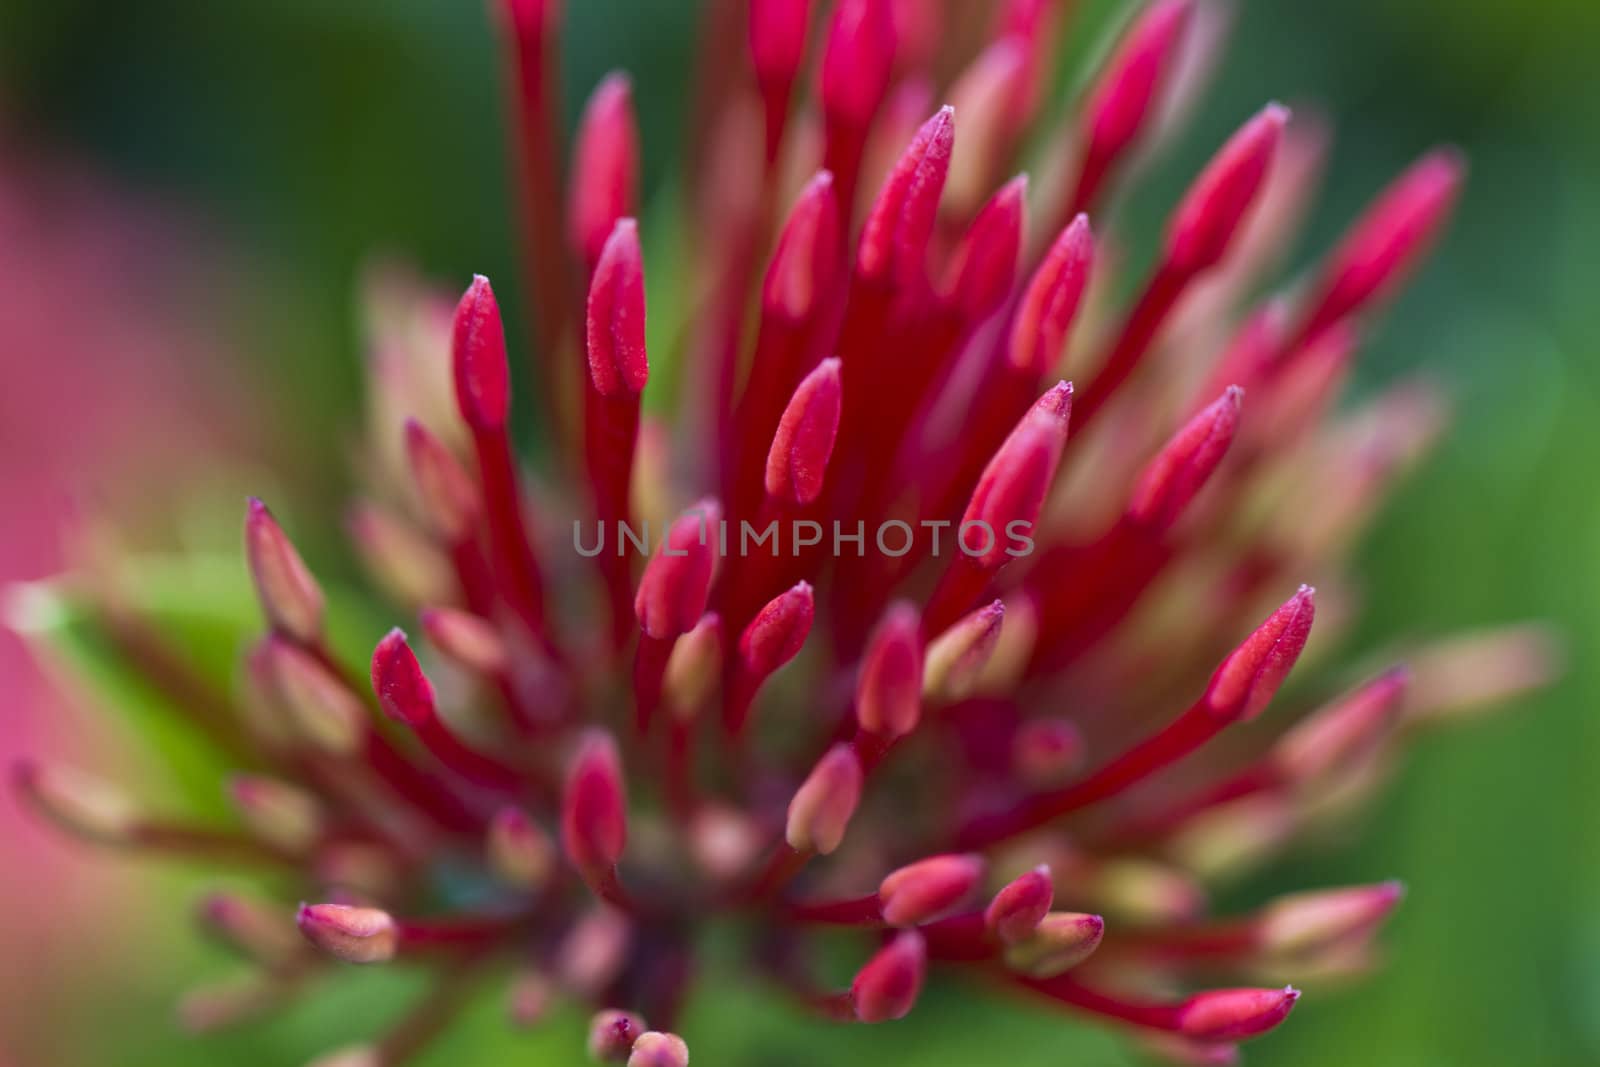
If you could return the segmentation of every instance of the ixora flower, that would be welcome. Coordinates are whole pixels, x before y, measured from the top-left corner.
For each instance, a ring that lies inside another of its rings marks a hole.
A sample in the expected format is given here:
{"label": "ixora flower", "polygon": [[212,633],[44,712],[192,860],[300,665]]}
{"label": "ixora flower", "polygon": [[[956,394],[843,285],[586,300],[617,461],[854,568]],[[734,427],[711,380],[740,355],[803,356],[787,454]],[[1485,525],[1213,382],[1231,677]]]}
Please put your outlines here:
{"label": "ixora flower", "polygon": [[[675,1025],[711,924],[734,926],[749,971],[830,1020],[881,1023],[913,1014],[926,976],[976,980],[1110,1022],[1181,1062],[1230,1063],[1238,1043],[1280,1025],[1300,994],[1282,983],[1361,971],[1401,890],[1393,881],[1283,896],[1242,914],[1211,916],[1205,888],[1308,838],[1370,797],[1418,729],[1541,684],[1552,665],[1539,631],[1516,627],[1421,646],[1352,678],[1324,666],[1353,598],[1339,558],[1385,493],[1440,429],[1441,402],[1425,385],[1405,382],[1352,411],[1334,404],[1368,323],[1444,225],[1463,175],[1453,151],[1431,151],[1383,192],[1315,272],[1286,291],[1253,303],[1311,196],[1324,140],[1320,127],[1269,104],[1222,145],[1174,209],[1153,267],[1126,306],[1092,219],[1188,104],[1215,38],[1204,4],[1159,0],[1138,12],[1064,119],[1045,106],[1066,4],[1009,0],[986,28],[932,0],[714,3],[684,243],[649,245],[671,324],[646,335],[646,259],[637,222],[639,149],[627,79],[608,77],[587,105],[565,169],[556,124],[557,11],[551,0],[503,0],[535,340],[532,367],[553,457],[536,483],[513,450],[508,345],[490,281],[476,277],[454,310],[420,289],[375,311],[367,495],[351,522],[358,551],[424,640],[391,630],[359,669],[331,638],[325,590],[264,504],[250,502],[244,542],[267,630],[249,649],[236,698],[199,704],[185,659],[123,602],[114,617],[147,673],[244,764],[229,788],[233,825],[161,816],[76,771],[30,763],[15,774],[25,797],[72,831],[116,846],[265,868],[277,902],[224,892],[202,903],[203,925],[255,964],[251,984],[195,992],[183,1018],[204,1029],[287,1002],[317,973],[343,963],[420,967],[435,983],[396,1029],[323,1063],[396,1067],[449,1022],[477,978],[508,974],[513,1020],[530,1025],[558,1000],[589,1005],[591,1054],[640,1067],[689,1061]],[[653,550],[576,551],[572,523],[659,531]],[[830,532],[781,546],[706,531],[797,527]],[[857,933],[854,976],[829,972],[840,928]],[[1005,170],[1035,144],[1049,157],[1033,186]],[[1324,664],[1267,714],[1297,662]],[[1022,528],[1032,552],[983,538]]]}

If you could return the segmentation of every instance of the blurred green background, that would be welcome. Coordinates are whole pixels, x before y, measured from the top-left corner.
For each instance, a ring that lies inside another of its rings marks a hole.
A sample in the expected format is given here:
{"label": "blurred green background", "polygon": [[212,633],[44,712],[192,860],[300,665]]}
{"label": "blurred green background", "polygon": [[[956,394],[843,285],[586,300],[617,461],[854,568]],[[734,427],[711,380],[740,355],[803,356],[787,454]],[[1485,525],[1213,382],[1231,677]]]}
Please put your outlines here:
{"label": "blurred green background", "polygon": [[[1600,6],[1588,0],[1506,3],[1496,0],[1250,0],[1241,4],[1228,57],[1188,136],[1124,208],[1132,232],[1154,234],[1161,206],[1235,122],[1268,98],[1319,101],[1339,134],[1326,194],[1299,254],[1305,263],[1389,175],[1434,141],[1455,141],[1470,155],[1472,178],[1453,235],[1370,344],[1361,373],[1370,383],[1425,365],[1450,384],[1459,404],[1456,430],[1362,549],[1369,601],[1363,639],[1529,617],[1549,618],[1569,632],[1571,671],[1557,690],[1508,714],[1433,740],[1346,848],[1281,867],[1250,891],[1403,876],[1411,893],[1390,932],[1391,963],[1359,989],[1304,1000],[1291,1024],[1246,1050],[1258,1065],[1576,1065],[1600,1062],[1600,727],[1596,722],[1600,640],[1600,253],[1600,97],[1595,78]],[[498,55],[479,0],[0,0],[0,102],[32,141],[67,147],[123,183],[180,206],[248,260],[259,316],[236,342],[277,387],[263,403],[295,427],[276,459],[335,502],[347,473],[331,461],[358,412],[353,277],[373,251],[403,253],[439,280],[514,274],[500,129]],[[165,1005],[193,973],[222,974],[217,961],[193,945],[181,914],[191,883],[175,878],[126,944],[137,986],[107,966],[77,1002],[46,998],[62,1024],[62,1064],[284,1064],[367,1031],[366,1016],[395,1011],[404,977],[369,976],[337,986],[317,1009],[240,1036],[193,1042],[178,1034]],[[934,1067],[1005,1062],[1013,1066],[1124,1063],[1120,1045],[1070,1021],[959,990],[937,989],[913,1026],[820,1032],[752,992],[720,985],[697,1001],[687,1025],[699,1065],[906,1064]],[[611,66],[634,73],[652,189],[676,167],[697,5],[686,0],[569,0],[565,87],[570,109]],[[576,1018],[537,1038],[505,1035],[488,997],[480,1012],[426,1060],[427,1064],[575,1063]],[[1104,21],[1114,3],[1088,3],[1083,25]],[[6,960],[6,985],[19,987],[27,964]]]}

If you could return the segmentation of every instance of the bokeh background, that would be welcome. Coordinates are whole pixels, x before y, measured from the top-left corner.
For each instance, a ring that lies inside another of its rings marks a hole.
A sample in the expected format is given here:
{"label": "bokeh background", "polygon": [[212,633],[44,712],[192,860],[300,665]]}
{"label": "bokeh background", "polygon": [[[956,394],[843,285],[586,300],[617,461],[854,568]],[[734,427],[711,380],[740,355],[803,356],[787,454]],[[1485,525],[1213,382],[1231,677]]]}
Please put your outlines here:
{"label": "bokeh background", "polygon": [[[1431,142],[1458,142],[1472,159],[1469,189],[1452,235],[1370,344],[1361,373],[1369,383],[1425,366],[1452,386],[1457,427],[1362,549],[1369,605],[1363,640],[1507,619],[1549,618],[1569,636],[1569,673],[1548,695],[1424,746],[1366,824],[1331,853],[1297,857],[1249,891],[1404,876],[1411,893],[1389,932],[1390,964],[1361,988],[1305,999],[1290,1025],[1247,1049],[1258,1065],[1581,1065],[1600,1061],[1600,479],[1600,95],[1594,76],[1600,9],[1592,0],[1244,0],[1238,7],[1231,50],[1190,133],[1119,209],[1128,232],[1154,236],[1161,207],[1236,120],[1267,98],[1319,101],[1339,133],[1327,191],[1300,256],[1324,245],[1377,186]],[[355,277],[376,252],[402,255],[453,286],[473,272],[513,275],[495,47],[479,0],[0,0],[0,480],[6,484],[0,579],[36,578],[60,563],[59,531],[85,500],[113,499],[156,538],[209,540],[218,521],[230,532],[242,494],[287,483],[313,559],[346,560],[332,535],[349,470],[340,462],[359,411]],[[38,835],[8,808],[0,812],[0,1060],[20,1067],[292,1064],[394,1012],[406,977],[361,975],[282,1021],[202,1042],[182,1036],[169,1007],[177,989],[226,970],[184,922],[194,877],[148,871]],[[756,992],[719,985],[700,997],[686,1025],[701,1065],[1094,1065],[1126,1062],[1118,1043],[1068,1020],[959,990],[935,989],[913,1026],[820,1032]],[[570,0],[564,78],[570,108],[612,66],[635,74],[653,205],[670,205],[698,7],[692,0]],[[79,699],[45,690],[11,636],[0,637],[0,756],[36,746],[92,752],[97,766],[141,763]],[[572,1063],[580,1019],[559,1019],[548,1036],[507,1035],[491,998],[424,1062],[469,1066]],[[1082,34],[1116,15],[1114,1],[1083,3]],[[85,323],[114,307],[125,326],[97,332]],[[182,507],[171,492],[179,467],[195,473]]]}

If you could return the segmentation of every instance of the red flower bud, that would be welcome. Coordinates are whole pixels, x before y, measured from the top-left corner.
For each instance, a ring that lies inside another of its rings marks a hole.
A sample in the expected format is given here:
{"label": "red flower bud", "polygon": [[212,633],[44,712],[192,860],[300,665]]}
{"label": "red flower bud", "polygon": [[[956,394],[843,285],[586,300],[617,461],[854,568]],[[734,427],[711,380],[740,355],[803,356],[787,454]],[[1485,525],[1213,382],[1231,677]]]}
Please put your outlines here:
{"label": "red flower bud", "polygon": [[645,338],[645,299],[643,269],[636,222],[631,218],[619,218],[605,243],[593,274],[588,297],[586,327],[588,362],[592,382],[602,397],[614,397],[642,393],[648,381],[649,369]]}
{"label": "red flower bud", "polygon": [[1007,357],[1010,365],[1031,375],[1043,375],[1058,364],[1089,277],[1094,253],[1093,238],[1087,216],[1079,214],[1059,235],[1032,276],[1021,298],[1011,329],[1007,347]]}
{"label": "red flower bud", "polygon": [[861,666],[856,688],[856,717],[862,730],[890,740],[914,731],[920,717],[923,680],[922,642],[918,612],[909,602],[892,604],[870,639]]}
{"label": "red flower bud", "polygon": [[627,803],[620,758],[614,739],[608,732],[595,728],[585,732],[570,763],[562,803],[562,841],[567,857],[586,874],[606,871],[615,866],[625,849],[627,838]]}
{"label": "red flower bud", "polygon": [[631,96],[631,83],[626,75],[615,71],[602,80],[587,102],[574,137],[574,150],[568,214],[569,240],[588,271],[593,269],[618,220],[637,214],[640,158],[637,127]]}
{"label": "red flower bud", "polygon": [[1282,990],[1249,988],[1217,990],[1198,994],[1183,1003],[1178,1012],[1179,1025],[1182,1033],[1190,1037],[1209,1042],[1235,1041],[1259,1035],[1273,1029],[1286,1018],[1300,994],[1294,988],[1285,986]]}
{"label": "red flower bud", "polygon": [[448,541],[458,541],[470,535],[480,513],[480,502],[477,488],[471,477],[447,447],[416,419],[408,419],[405,425],[405,445],[414,485],[423,512],[437,534]]}
{"label": "red flower bud", "polygon": [[1264,911],[1259,921],[1261,944],[1270,952],[1289,955],[1313,952],[1367,935],[1396,908],[1404,895],[1404,886],[1395,880],[1379,884],[1296,893],[1277,898]]}
{"label": "red flower bud", "polygon": [[859,802],[863,779],[862,768],[853,747],[847,744],[838,744],[825,754],[796,793],[788,808],[785,835],[788,845],[798,852],[813,852],[826,856],[837,849]]}
{"label": "red flower bud", "polygon": [[646,1024],[643,1018],[637,1014],[616,1010],[603,1010],[594,1015],[590,1024],[587,1046],[590,1057],[599,1062],[625,1062],[638,1038],[646,1031]]}
{"label": "red flower bud", "polygon": [[931,857],[897,869],[884,878],[879,887],[879,898],[884,920],[893,926],[914,926],[938,917],[963,902],[978,886],[985,874],[985,863],[981,856],[952,854]]}
{"label": "red flower bud", "polygon": [[939,199],[947,176],[954,140],[954,112],[946,106],[924,123],[889,174],[863,226],[856,261],[856,271],[861,279],[872,284],[910,286],[925,277],[927,250],[937,214]]}
{"label": "red flower bud", "polygon": [[433,720],[436,714],[434,691],[409,645],[405,633],[395,627],[376,646],[371,662],[371,681],[381,708],[388,716],[413,728],[419,727]]}
{"label": "red flower bud", "polygon": [[1238,427],[1242,390],[1231,385],[1219,398],[1192,418],[1163,448],[1144,470],[1136,486],[1126,514],[1133,521],[1162,531],[1173,525],[1214,472],[1228,451]]}
{"label": "red flower bud", "polygon": [[751,0],[749,7],[749,41],[754,68],[758,82],[765,92],[786,89],[793,84],[803,63],[810,24],[811,0]]}
{"label": "red flower bud", "polygon": [[1201,702],[1210,714],[1225,721],[1248,721],[1260,713],[1270,701],[1302,652],[1310,632],[1314,616],[1314,589],[1302,585],[1298,592],[1261,624],[1218,668],[1211,678]]}
{"label": "red flower bud", "polygon": [[634,604],[636,618],[646,634],[658,640],[670,640],[693,629],[704,613],[716,560],[717,531],[721,518],[721,507],[715,500],[705,499],[690,508],[671,525],[658,553],[651,558],[640,581]]}
{"label": "red flower bud", "polygon": [[1001,188],[979,212],[951,259],[943,284],[943,299],[969,323],[980,322],[1002,306],[1014,288],[1021,250],[1028,180],[1025,174],[1013,179]]}
{"label": "red flower bud", "polygon": [[739,640],[739,652],[744,668],[751,678],[764,679],[793,659],[804,645],[814,620],[814,599],[812,587],[803,580],[765,605],[745,629]]}
{"label": "red flower bud", "polygon": [[1089,144],[1086,155],[1108,163],[1132,144],[1151,116],[1158,89],[1173,65],[1192,4],[1190,0],[1159,0],[1146,8],[1128,31],[1085,105],[1083,122]]}
{"label": "red flower bud", "polygon": [[890,0],[841,0],[836,7],[827,29],[821,68],[820,90],[825,114],[829,123],[853,130],[865,130],[875,115],[889,86],[895,48],[895,35]]}
{"label": "red flower bud", "polygon": [[463,420],[476,431],[498,430],[504,426],[509,413],[510,385],[505,336],[499,308],[488,279],[477,274],[456,308],[452,335],[452,358],[457,401]]}
{"label": "red flower bud", "polygon": [[264,504],[252,497],[248,503],[246,526],[246,551],[258,598],[270,624],[301,643],[313,643],[320,638],[325,601],[320,587],[283,531]]}
{"label": "red flower bud", "polygon": [[872,957],[857,974],[850,990],[857,1019],[868,1024],[901,1019],[909,1013],[919,996],[926,972],[926,946],[921,934],[913,930],[904,931]]}
{"label": "red flower bud", "polygon": [[1009,944],[1015,944],[1029,938],[1049,911],[1053,901],[1053,880],[1048,866],[1042,865],[1025,873],[1003,887],[990,902],[984,913],[985,925],[997,937]]}
{"label": "red flower bud", "polygon": [[1080,965],[1098,948],[1104,934],[1104,921],[1100,916],[1073,912],[1049,912],[1037,925],[1028,937],[1012,945],[1006,953],[1006,962],[1012,968],[1038,978],[1050,978],[1064,973]]}
{"label": "red flower bud", "polygon": [[1222,261],[1262,187],[1290,112],[1279,104],[1270,104],[1235,133],[1194,181],[1172,217],[1167,233],[1166,266],[1181,276],[1192,276]]}
{"label": "red flower bud", "polygon": [[842,239],[840,210],[833,175],[825,170],[817,173],[805,187],[793,208],[779,238],[763,283],[762,297],[764,312],[797,324],[814,314],[819,299],[831,291],[838,268]]}
{"label": "red flower bud", "polygon": [[962,518],[961,529],[977,523],[983,539],[975,543],[962,533],[964,547],[978,566],[992,570],[1007,561],[1012,524],[1024,524],[1030,534],[1054,478],[1066,442],[1071,408],[1072,386],[1063,381],[1044,394],[1025,415],[985,468]]}
{"label": "red flower bud", "polygon": [[830,358],[823,361],[801,381],[782,416],[767,458],[765,487],[769,496],[787,503],[804,505],[814,502],[821,493],[827,466],[835,444],[842,410],[842,394],[839,358]]}
{"label": "red flower bud", "polygon": [[347,963],[368,964],[388,961],[396,955],[400,939],[398,927],[390,914],[377,908],[357,907],[334,904],[302,904],[297,915],[297,925],[306,939],[321,950]]}

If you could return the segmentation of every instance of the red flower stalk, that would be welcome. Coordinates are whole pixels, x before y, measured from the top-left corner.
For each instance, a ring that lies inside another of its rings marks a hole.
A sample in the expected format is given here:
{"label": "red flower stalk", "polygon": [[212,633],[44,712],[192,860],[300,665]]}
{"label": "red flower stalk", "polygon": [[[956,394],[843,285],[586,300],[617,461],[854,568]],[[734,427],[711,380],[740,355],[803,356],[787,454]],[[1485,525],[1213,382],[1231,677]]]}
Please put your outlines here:
{"label": "red flower stalk", "polygon": [[[254,967],[245,993],[201,989],[184,1001],[187,1021],[212,1028],[294,999],[333,961],[405,960],[432,980],[397,1029],[325,1062],[400,1067],[457,1014],[480,979],[513,969],[512,1018],[533,1026],[557,996],[593,1011],[593,1054],[631,1067],[683,1067],[689,1051],[675,1027],[712,917],[738,917],[747,969],[834,1021],[885,1022],[911,1014],[928,973],[1015,990],[1126,1029],[1190,1062],[1231,1062],[1238,1043],[1282,1023],[1299,995],[1291,988],[1198,989],[1195,979],[1218,969],[1262,981],[1351,967],[1400,898],[1396,883],[1287,895],[1231,917],[1208,916],[1205,880],[1298,841],[1301,828],[1372,794],[1414,733],[1536,687],[1555,670],[1548,639],[1523,627],[1425,649],[1327,704],[1262,716],[1305,650],[1315,607],[1305,577],[1342,582],[1341,555],[1441,421],[1433,395],[1405,385],[1352,412],[1334,403],[1363,341],[1368,310],[1414,271],[1457,199],[1463,166],[1448,150],[1427,155],[1375,201],[1301,296],[1244,307],[1309,200],[1317,137],[1283,130],[1287,112],[1269,105],[1225,144],[1174,210],[1155,269],[1129,309],[1108,305],[1119,279],[1088,285],[1097,240],[1088,221],[1151,132],[1183,112],[1185,36],[1210,32],[1186,0],[1149,2],[1068,118],[1066,186],[1044,190],[1048,226],[1029,235],[1025,162],[1057,56],[1055,0],[1008,0],[980,39],[932,2],[771,0],[711,5],[713,66],[696,120],[683,216],[649,232],[692,234],[693,247],[667,247],[675,359],[648,416],[639,141],[626,77],[609,76],[589,100],[569,154],[556,135],[558,20],[551,0],[499,0],[512,71],[520,207],[537,324],[534,375],[565,447],[573,375],[582,367],[582,447],[533,477],[512,447],[512,381],[500,308],[486,278],[398,323],[383,304],[364,492],[351,525],[361,555],[427,638],[414,648],[398,629],[376,641],[368,686],[323,621],[374,616],[321,585],[264,505],[249,504],[244,545],[266,631],[248,650],[237,696],[218,692],[182,642],[120,582],[74,581],[62,587],[180,720],[240,760],[223,826],[150,812],[90,776],[29,763],[12,774],[23,800],[72,834],[115,848],[269,871],[290,892],[276,907],[228,894],[207,897],[202,926]],[[809,975],[825,926],[858,938],[865,963],[847,989],[817,987]],[[1097,331],[1078,394],[1061,378],[1074,329]],[[1211,742],[1235,725],[1251,758]],[[811,173],[780,226],[778,198]]]}

